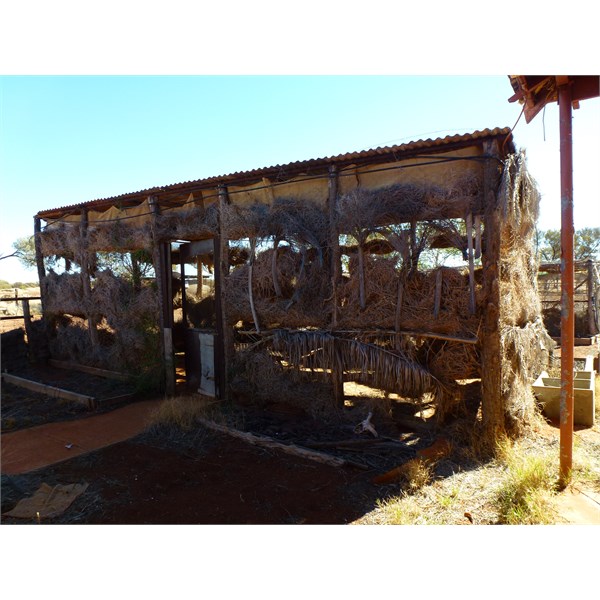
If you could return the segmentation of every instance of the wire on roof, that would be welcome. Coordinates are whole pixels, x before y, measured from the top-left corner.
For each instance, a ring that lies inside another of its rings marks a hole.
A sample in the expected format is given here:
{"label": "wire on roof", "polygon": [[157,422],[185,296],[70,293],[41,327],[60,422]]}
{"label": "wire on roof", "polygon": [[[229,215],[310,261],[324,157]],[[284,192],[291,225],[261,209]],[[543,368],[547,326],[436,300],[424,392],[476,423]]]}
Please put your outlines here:
{"label": "wire on roof", "polygon": [[[356,175],[368,174],[417,167],[467,160],[478,161],[484,161],[492,159],[501,163],[502,161],[495,156],[486,155],[478,156],[450,157],[441,157],[439,158],[428,156],[417,155],[413,158],[426,158],[431,159],[425,162],[416,163],[405,165],[397,165],[364,171],[359,171],[349,167],[339,172],[337,176],[344,177],[352,177]],[[240,190],[228,191],[228,195],[251,192],[289,184],[289,181],[275,182],[266,185],[260,185]],[[103,220],[101,223],[106,223],[123,221],[144,216],[149,216],[153,212],[149,212]],[[328,173],[320,175],[308,176],[298,179],[293,180],[294,183],[319,180],[330,178]],[[77,213],[71,212],[54,220],[48,221],[42,230],[56,223],[64,221],[68,217]],[[196,201],[195,200],[187,200],[176,206],[161,208],[161,212],[178,209]],[[218,192],[214,192],[206,196],[202,199],[210,199],[218,197]],[[511,134],[509,133],[504,143]]]}

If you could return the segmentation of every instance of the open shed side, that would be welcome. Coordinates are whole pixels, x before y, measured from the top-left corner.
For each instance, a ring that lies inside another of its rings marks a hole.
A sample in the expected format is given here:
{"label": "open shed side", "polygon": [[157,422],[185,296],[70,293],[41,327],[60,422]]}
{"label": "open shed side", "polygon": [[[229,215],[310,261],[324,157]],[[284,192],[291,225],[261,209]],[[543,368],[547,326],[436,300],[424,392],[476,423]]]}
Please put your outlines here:
{"label": "open shed side", "polygon": [[309,403],[312,410],[344,407],[344,382],[357,381],[419,403],[428,396],[441,420],[465,409],[464,388],[467,380],[482,379],[481,422],[489,440],[520,430],[535,412],[531,383],[545,367],[553,344],[542,324],[533,241],[539,198],[522,153],[516,153],[509,129],[494,129],[290,164],[173,185],[41,212],[36,217],[36,247],[44,310],[52,356],[96,366],[142,373],[148,382],[153,374],[171,395],[180,371],[192,388],[224,398],[245,395],[258,400],[276,395]]}

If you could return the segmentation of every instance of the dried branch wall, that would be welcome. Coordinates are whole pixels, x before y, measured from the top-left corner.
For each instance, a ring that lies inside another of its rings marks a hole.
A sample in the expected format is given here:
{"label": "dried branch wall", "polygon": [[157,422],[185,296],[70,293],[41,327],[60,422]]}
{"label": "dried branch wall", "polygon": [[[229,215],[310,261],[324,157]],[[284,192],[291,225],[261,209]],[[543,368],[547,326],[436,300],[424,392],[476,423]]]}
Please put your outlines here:
{"label": "dried branch wall", "polygon": [[[228,255],[221,283],[227,328],[235,330],[239,349],[249,331],[261,331],[252,350],[238,352],[239,364],[250,365],[247,377],[263,377],[259,363],[286,379],[294,371],[329,381],[334,370],[410,398],[432,393],[443,415],[456,401],[456,381],[482,376],[485,391],[499,395],[500,412],[510,425],[528,420],[534,408],[528,384],[545,362],[550,347],[540,317],[541,311],[536,285],[537,270],[533,250],[533,229],[537,217],[538,195],[521,155],[511,156],[501,168],[502,184],[486,175],[499,165],[498,159],[476,155],[470,160],[430,162],[417,157],[399,165],[416,167],[403,170],[346,167],[335,175],[337,184],[333,189],[326,178],[297,177],[281,185],[264,179],[262,185],[227,189],[229,201],[216,202],[216,193],[192,196],[181,207],[165,207],[152,218],[147,203],[129,210],[126,220],[117,220],[118,209],[90,215],[85,244],[76,218],[52,225],[39,235],[44,255],[62,256],[80,266],[86,256],[91,267],[91,293],[86,297],[80,273],[49,274],[44,283],[47,315],[71,315],[74,321],[58,324],[57,351],[83,356],[102,366],[124,365],[128,355],[143,355],[149,338],[158,336],[159,305],[156,285],[135,286],[124,278],[97,268],[96,252],[152,250],[155,243],[180,239],[199,240],[219,235]],[[82,333],[91,322],[103,340],[112,339],[110,350],[104,352]],[[189,306],[188,318],[205,326],[215,325],[203,315],[205,299]],[[468,151],[459,151],[451,158],[460,159]],[[75,332],[70,342],[65,332],[70,328]]]}

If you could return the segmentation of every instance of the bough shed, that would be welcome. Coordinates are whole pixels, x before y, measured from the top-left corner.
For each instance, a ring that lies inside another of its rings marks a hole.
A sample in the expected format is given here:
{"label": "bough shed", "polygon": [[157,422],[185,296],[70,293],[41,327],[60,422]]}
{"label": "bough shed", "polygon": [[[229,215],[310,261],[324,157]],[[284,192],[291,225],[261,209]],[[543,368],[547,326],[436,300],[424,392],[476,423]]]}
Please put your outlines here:
{"label": "bough shed", "polygon": [[518,431],[534,412],[531,383],[547,363],[553,344],[542,325],[533,239],[539,198],[522,153],[516,152],[510,129],[493,129],[277,166],[161,187],[39,212],[35,218],[35,243],[50,356],[98,367],[158,377],[157,383],[170,395],[182,386],[224,399],[242,394],[258,400],[273,394],[291,400],[300,394],[307,405],[324,397],[331,406],[344,409],[344,382],[358,381],[417,403],[427,396],[440,420],[461,410],[465,380],[481,379],[481,424],[491,440],[500,433]]}

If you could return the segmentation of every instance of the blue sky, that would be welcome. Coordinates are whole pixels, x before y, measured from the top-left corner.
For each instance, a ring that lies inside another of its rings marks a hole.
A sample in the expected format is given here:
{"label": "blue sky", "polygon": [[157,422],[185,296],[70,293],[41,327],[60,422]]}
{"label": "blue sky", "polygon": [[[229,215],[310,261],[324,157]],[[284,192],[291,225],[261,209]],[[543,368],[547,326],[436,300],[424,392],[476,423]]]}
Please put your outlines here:
{"label": "blue sky", "polygon": [[[506,101],[513,91],[506,76],[239,76],[5,76],[0,79],[0,95],[2,143],[0,147],[2,215],[0,253],[10,253],[12,240],[32,233],[33,215],[38,211],[151,187],[278,164],[486,128],[513,126],[519,116],[521,106]],[[542,190],[541,228],[560,227],[558,127],[558,109],[552,104],[529,125],[522,117],[514,132],[516,144],[527,149],[530,169]],[[595,179],[600,156],[596,142],[600,137],[600,101],[596,99],[582,102],[580,110],[574,112],[575,226],[600,226],[598,190]],[[0,261],[0,280],[35,280],[35,271],[22,271],[16,259]]]}

